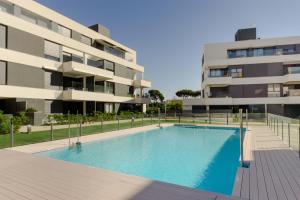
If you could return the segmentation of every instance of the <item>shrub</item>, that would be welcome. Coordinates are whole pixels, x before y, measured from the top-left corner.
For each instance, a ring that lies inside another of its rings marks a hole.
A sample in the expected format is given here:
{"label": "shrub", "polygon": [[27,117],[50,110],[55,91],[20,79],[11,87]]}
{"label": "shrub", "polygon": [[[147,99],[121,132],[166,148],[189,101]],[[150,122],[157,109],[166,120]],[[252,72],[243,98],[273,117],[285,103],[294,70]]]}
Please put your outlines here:
{"label": "shrub", "polygon": [[[22,112],[17,115],[12,117],[13,127],[15,133],[18,133],[21,126],[22,125],[28,122],[28,117],[27,117],[25,112]],[[10,119],[2,113],[4,112],[0,110],[0,134],[9,134],[10,132]]]}

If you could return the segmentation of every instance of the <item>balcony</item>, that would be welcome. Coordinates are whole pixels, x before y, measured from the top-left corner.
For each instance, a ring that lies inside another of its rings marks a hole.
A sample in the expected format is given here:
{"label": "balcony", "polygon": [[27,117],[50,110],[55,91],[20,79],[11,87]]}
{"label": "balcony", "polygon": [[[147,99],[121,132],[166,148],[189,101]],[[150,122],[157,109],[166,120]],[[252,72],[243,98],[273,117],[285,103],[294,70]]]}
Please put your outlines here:
{"label": "balcony", "polygon": [[79,78],[79,77],[90,76],[95,76],[96,78],[96,80],[107,80],[112,79],[114,75],[113,72],[99,68],[82,64],[77,62],[71,61],[67,61],[69,62],[64,62],[62,66],[63,70],[63,73],[68,76]]}
{"label": "balcony", "polygon": [[151,86],[151,82],[144,80],[134,80],[133,83],[134,86],[137,87],[150,88]]}
{"label": "balcony", "polygon": [[69,88],[63,91],[63,100],[66,101],[89,101],[108,102],[129,102],[133,100],[135,99],[132,97],[128,97],[116,96],[112,94],[96,92],[94,92],[83,90],[78,90],[70,88]]}
{"label": "balcony", "polygon": [[300,96],[300,89],[289,89],[288,92],[288,96]]}

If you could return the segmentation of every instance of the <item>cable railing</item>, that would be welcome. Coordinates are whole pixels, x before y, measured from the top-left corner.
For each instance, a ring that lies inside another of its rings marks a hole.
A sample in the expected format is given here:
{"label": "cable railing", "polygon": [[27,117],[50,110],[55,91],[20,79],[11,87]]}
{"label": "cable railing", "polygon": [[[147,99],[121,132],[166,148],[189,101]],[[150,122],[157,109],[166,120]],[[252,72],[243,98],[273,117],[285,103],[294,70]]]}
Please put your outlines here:
{"label": "cable railing", "polygon": [[290,118],[278,115],[268,113],[267,118],[267,124],[272,131],[279,137],[280,137],[283,142],[284,143],[290,147],[288,148],[290,148],[298,153],[300,158],[300,119],[298,119]]}

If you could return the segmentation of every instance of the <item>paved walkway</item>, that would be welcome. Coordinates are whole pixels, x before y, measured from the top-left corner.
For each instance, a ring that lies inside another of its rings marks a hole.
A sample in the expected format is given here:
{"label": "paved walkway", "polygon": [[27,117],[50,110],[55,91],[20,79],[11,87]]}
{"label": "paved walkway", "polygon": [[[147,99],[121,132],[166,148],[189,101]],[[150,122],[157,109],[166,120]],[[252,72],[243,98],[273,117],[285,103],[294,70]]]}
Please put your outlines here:
{"label": "paved walkway", "polygon": [[249,156],[250,160],[250,168],[240,168],[236,178],[236,182],[233,193],[234,196],[241,197],[246,199],[261,200],[300,200],[300,160],[297,153],[289,149],[287,145],[283,144],[280,138],[266,126],[256,126],[250,128],[249,137],[251,143],[247,142],[250,146],[252,155]]}

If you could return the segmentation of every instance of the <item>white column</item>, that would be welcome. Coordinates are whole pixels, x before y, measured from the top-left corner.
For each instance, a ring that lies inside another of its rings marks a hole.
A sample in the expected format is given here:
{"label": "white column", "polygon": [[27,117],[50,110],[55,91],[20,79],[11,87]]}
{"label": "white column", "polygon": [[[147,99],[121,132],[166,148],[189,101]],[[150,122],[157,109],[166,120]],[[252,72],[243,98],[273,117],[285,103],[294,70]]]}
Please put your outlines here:
{"label": "white column", "polygon": [[87,57],[86,53],[83,53],[83,64],[86,65],[87,65]]}
{"label": "white column", "polygon": [[142,112],[145,113],[146,113],[146,104],[143,104],[142,107]]}
{"label": "white column", "polygon": [[83,90],[87,89],[86,88],[86,77],[84,75],[83,80]]}

